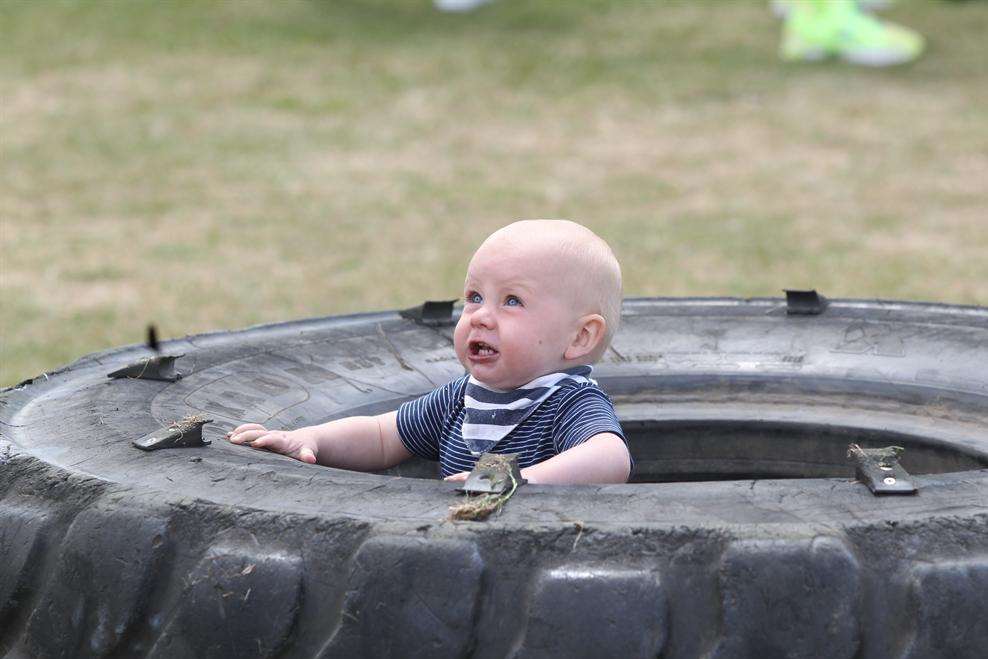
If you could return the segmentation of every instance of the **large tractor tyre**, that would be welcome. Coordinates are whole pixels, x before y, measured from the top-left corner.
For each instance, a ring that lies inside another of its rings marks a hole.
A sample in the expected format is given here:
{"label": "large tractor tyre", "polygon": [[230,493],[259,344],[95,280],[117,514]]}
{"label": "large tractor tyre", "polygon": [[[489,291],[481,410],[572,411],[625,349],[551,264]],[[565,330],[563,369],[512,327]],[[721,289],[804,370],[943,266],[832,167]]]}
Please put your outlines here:
{"label": "large tractor tyre", "polygon": [[[463,498],[427,462],[413,461],[384,474],[363,474],[311,465],[223,441],[224,431],[246,420],[286,429],[356,414],[385,412],[463,373],[452,349],[450,317],[429,306],[415,321],[393,312],[323,318],[197,336],[161,343],[180,380],[153,380],[147,347],[133,346],[99,353],[0,393],[0,656],[79,657],[462,657],[787,657],[870,658],[984,657],[988,630],[988,310],[972,307],[848,300],[808,309],[774,299],[638,299],[625,302],[622,328],[594,376],[615,402],[637,463],[631,484],[603,486],[522,486],[498,514],[482,522],[449,522],[448,508]],[[902,446],[900,462],[918,491],[912,496],[877,496],[855,478],[846,450],[853,442],[863,447]],[[131,443],[192,414],[213,419],[202,430],[207,446],[141,451]],[[150,367],[119,379],[106,375],[135,362]]]}

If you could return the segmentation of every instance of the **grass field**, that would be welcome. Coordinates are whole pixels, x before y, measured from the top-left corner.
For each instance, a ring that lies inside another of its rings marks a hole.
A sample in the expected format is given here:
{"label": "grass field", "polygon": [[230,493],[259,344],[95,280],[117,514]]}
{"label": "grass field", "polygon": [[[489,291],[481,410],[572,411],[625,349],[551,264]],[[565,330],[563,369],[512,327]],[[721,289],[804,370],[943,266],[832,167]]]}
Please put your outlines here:
{"label": "grass field", "polygon": [[169,336],[293,318],[397,307],[457,296],[470,252],[492,230],[517,217],[566,217],[586,223],[611,243],[623,264],[626,295],[778,295],[783,287],[815,287],[831,297],[883,297],[988,305],[988,2],[901,1],[887,16],[921,30],[930,42],[926,57],[910,67],[866,71],[837,64],[786,66],[776,60],[779,26],[763,1],[674,2],[503,0],[469,15],[439,15],[428,0],[43,2],[8,0],[0,3],[0,149],[0,384],[9,385],[93,351],[140,340],[149,321]]}

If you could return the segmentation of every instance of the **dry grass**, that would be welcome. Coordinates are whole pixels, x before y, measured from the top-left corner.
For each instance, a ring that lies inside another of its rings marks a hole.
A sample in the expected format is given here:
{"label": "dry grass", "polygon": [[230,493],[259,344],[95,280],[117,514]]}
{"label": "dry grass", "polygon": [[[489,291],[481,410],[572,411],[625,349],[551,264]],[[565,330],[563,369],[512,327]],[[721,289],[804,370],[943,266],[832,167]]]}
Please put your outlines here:
{"label": "dry grass", "polygon": [[427,0],[141,3],[5,3],[0,21],[13,28],[0,47],[1,140],[5,175],[0,178],[0,384],[12,383],[94,350],[141,340],[145,324],[155,321],[165,336],[306,316],[400,307],[457,294],[469,252],[494,228],[520,217],[567,217],[587,223],[612,243],[623,264],[627,295],[776,295],[782,287],[814,286],[833,297],[886,297],[988,304],[988,194],[988,62],[982,36],[988,33],[988,3],[901,2],[893,18],[921,28],[931,43],[926,59],[895,71],[863,71],[835,65],[786,67],[775,60],[778,27],[761,1],[723,3],[502,1],[469,16],[437,15]]}

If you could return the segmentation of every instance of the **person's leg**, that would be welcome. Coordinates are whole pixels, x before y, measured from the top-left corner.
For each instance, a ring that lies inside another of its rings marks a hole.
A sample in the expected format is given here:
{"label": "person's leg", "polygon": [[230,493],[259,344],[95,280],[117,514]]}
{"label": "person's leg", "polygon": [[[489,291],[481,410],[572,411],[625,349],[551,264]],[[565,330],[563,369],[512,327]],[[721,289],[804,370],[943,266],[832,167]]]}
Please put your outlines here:
{"label": "person's leg", "polygon": [[860,9],[855,0],[799,0],[792,3],[784,25],[780,54],[785,61],[816,61],[831,56],[838,56],[852,63],[871,66],[887,66],[913,61],[923,52],[924,44],[922,36],[907,28],[879,20]]}
{"label": "person's leg", "polygon": [[468,12],[480,6],[492,1],[493,0],[434,0],[434,6],[438,9],[445,12]]}
{"label": "person's leg", "polygon": [[[897,0],[855,0],[856,4],[863,10],[871,12],[884,10],[889,8]],[[791,7],[801,0],[771,0],[770,5],[774,14],[779,18],[785,18],[788,14]]]}

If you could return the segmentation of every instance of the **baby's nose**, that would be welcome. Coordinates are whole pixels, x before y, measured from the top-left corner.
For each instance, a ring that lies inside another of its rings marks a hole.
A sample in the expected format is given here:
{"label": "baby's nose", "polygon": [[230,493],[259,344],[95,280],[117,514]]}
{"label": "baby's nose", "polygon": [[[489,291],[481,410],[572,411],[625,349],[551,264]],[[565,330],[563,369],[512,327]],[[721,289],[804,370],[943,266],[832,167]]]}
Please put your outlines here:
{"label": "baby's nose", "polygon": [[475,326],[481,326],[489,328],[494,326],[494,316],[485,305],[474,311],[471,317],[471,324]]}

